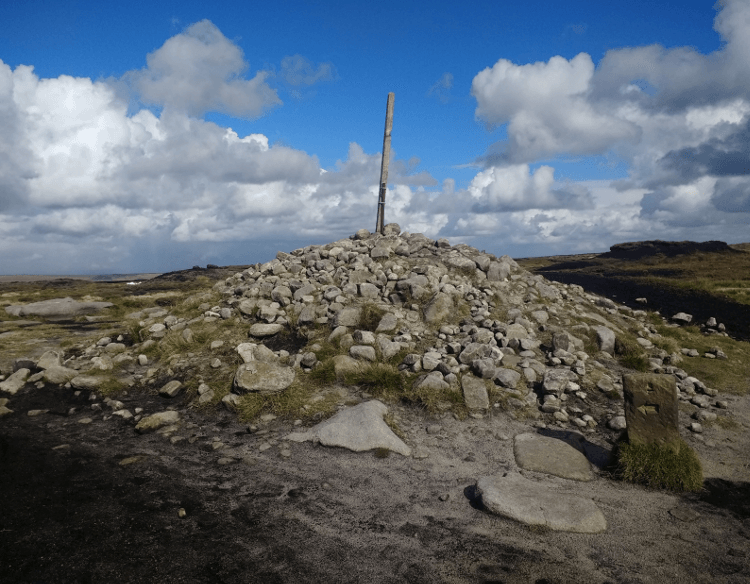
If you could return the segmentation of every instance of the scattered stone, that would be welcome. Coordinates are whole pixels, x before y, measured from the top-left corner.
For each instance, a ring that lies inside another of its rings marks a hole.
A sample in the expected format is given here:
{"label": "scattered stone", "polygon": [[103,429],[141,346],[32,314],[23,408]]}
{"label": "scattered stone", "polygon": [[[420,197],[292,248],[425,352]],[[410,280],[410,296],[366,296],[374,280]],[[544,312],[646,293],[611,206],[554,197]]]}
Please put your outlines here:
{"label": "scattered stone", "polygon": [[279,324],[268,324],[258,323],[251,326],[249,332],[250,336],[258,338],[262,338],[269,337],[275,335],[283,330],[283,325]]}

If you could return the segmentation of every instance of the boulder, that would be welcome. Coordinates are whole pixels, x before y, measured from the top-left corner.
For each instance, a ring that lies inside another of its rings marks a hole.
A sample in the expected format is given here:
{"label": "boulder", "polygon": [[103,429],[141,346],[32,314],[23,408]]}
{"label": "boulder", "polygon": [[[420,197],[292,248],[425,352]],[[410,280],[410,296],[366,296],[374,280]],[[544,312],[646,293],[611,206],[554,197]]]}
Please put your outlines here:
{"label": "boulder", "polygon": [[589,481],[593,479],[590,463],[583,453],[566,442],[557,438],[531,433],[524,433],[516,436],[514,443],[514,453],[517,464],[523,469],[550,474],[564,478],[581,481]]}
{"label": "boulder", "polygon": [[53,366],[44,370],[42,378],[49,383],[56,385],[63,385],[70,381],[74,378],[79,375],[79,371],[60,366]]}

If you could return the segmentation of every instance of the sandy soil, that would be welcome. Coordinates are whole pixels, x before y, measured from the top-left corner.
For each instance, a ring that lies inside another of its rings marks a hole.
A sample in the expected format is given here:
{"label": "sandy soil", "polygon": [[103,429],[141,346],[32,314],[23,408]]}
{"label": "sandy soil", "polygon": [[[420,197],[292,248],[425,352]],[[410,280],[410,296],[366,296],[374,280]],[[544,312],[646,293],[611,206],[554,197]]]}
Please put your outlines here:
{"label": "sandy soil", "polygon": [[[421,412],[396,406],[397,420],[412,447],[429,455],[421,461],[392,454],[386,458],[282,440],[293,428],[291,422],[273,420],[252,434],[229,413],[204,414],[145,392],[122,397],[128,408],[143,407],[148,414],[171,405],[182,411],[184,423],[178,434],[187,439],[174,444],[160,434],[137,435],[131,423],[90,411],[88,399],[63,389],[29,389],[18,392],[10,405],[17,413],[0,420],[0,573],[2,582],[248,583],[253,582],[576,583],[750,582],[750,422],[750,401],[747,396],[731,402],[740,426],[733,431],[710,427],[700,441],[687,437],[702,459],[707,477],[704,493],[679,496],[612,481],[599,469],[595,481],[582,483],[526,471],[521,473],[562,491],[593,497],[609,522],[607,532],[593,536],[540,530],[486,513],[473,493],[478,477],[516,469],[511,437],[532,427],[502,413],[479,420],[427,419]],[[614,437],[604,431],[588,435],[595,462],[602,463]],[[27,409],[50,409],[46,415],[27,417]],[[437,434],[426,433],[430,424],[442,427]],[[212,444],[219,439],[226,448],[215,450]],[[94,418],[91,424],[78,423],[82,417]]]}

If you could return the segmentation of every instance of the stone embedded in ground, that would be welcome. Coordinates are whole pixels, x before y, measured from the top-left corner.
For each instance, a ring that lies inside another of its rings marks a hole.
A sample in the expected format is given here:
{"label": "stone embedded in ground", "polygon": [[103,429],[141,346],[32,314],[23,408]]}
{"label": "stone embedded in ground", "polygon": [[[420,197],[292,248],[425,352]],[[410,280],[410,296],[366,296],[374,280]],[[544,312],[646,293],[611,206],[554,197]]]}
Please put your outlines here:
{"label": "stone embedded in ground", "polygon": [[20,368],[5,380],[0,383],[0,391],[8,393],[12,395],[16,394],[25,385],[26,381],[30,374],[30,370],[27,368]]}
{"label": "stone embedded in ground", "polygon": [[679,324],[688,325],[692,320],[692,315],[683,312],[679,312],[671,317],[671,320]]}
{"label": "stone embedded in ground", "polygon": [[455,309],[453,298],[448,294],[442,293],[438,293],[428,302],[424,309],[424,317],[426,322],[430,324],[436,324],[441,323],[447,319],[449,315],[451,315]]}
{"label": "stone embedded in ground", "polygon": [[265,395],[279,393],[288,388],[294,382],[295,374],[292,368],[275,364],[258,361],[252,361],[240,365],[235,374],[233,384],[233,391],[240,394],[251,392]]}
{"label": "stone embedded in ground", "polygon": [[568,369],[558,368],[550,369],[545,370],[542,386],[545,393],[550,393],[559,396],[564,393],[570,381],[574,381],[577,379],[577,375]]}
{"label": "stone embedded in ground", "polygon": [[360,371],[362,366],[360,362],[347,355],[338,355],[333,357],[334,371],[337,379],[341,379],[346,375],[352,373],[356,373]]}
{"label": "stone embedded in ground", "polygon": [[461,383],[466,407],[471,410],[485,410],[489,408],[489,400],[485,381],[470,374],[464,374],[461,378]]}
{"label": "stone embedded in ground", "polygon": [[135,428],[137,432],[144,433],[156,430],[162,427],[174,424],[178,422],[180,418],[178,411],[164,411],[147,416],[139,421]]}
{"label": "stone embedded in ground", "polygon": [[249,334],[254,337],[258,338],[262,338],[272,336],[278,333],[283,330],[283,325],[279,324],[270,324],[256,323],[250,327]]}
{"label": "stone embedded in ground", "polygon": [[355,452],[369,451],[378,448],[384,448],[406,456],[411,455],[411,449],[397,437],[383,419],[389,410],[386,405],[377,400],[372,400],[342,410],[331,418],[317,425],[305,432],[298,432],[287,435],[285,439],[297,442],[307,441],[316,439],[325,446],[336,446],[346,448]]}
{"label": "stone embedded in ground", "polygon": [[518,465],[527,470],[545,473],[565,478],[581,481],[589,481],[593,479],[590,463],[583,453],[564,441],[556,438],[532,433],[524,433],[516,436],[514,443],[514,454]]}
{"label": "stone embedded in ground", "polygon": [[503,475],[481,477],[477,482],[476,489],[481,498],[482,504],[488,511],[526,524],[543,526],[553,530],[580,533],[603,533],[607,527],[605,518],[593,500],[576,495],[568,494],[551,485],[547,486],[524,478],[520,474],[508,472]]}
{"label": "stone embedded in ground", "polygon": [[184,387],[183,387],[181,382],[177,380],[172,380],[166,384],[159,390],[159,394],[165,397],[173,398],[183,391]]}
{"label": "stone embedded in ground", "polygon": [[641,444],[660,443],[666,445],[674,445],[679,443],[680,437],[678,422],[678,392],[674,376],[670,375],[648,374],[625,374],[623,378],[623,384],[625,403],[625,412],[628,440],[632,444]]}
{"label": "stone embedded in ground", "polygon": [[442,391],[449,388],[451,386],[444,379],[443,375],[439,371],[434,371],[422,376],[415,381],[413,387],[415,389],[427,390]]}

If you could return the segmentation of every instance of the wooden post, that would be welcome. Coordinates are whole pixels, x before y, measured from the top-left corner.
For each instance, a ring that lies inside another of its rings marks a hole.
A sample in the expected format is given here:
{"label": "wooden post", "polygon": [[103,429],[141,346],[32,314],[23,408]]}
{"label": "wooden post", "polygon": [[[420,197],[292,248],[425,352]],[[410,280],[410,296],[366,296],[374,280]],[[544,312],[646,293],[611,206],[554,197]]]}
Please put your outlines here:
{"label": "wooden post", "polygon": [[384,214],[389,161],[391,136],[393,117],[393,109],[395,94],[392,92],[388,94],[387,103],[387,107],[382,156],[381,166],[379,196],[376,225],[375,232],[383,234],[384,229]]}

